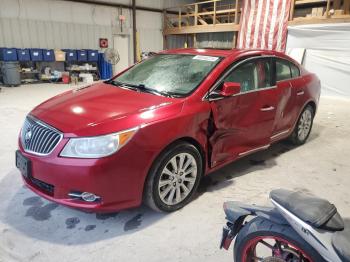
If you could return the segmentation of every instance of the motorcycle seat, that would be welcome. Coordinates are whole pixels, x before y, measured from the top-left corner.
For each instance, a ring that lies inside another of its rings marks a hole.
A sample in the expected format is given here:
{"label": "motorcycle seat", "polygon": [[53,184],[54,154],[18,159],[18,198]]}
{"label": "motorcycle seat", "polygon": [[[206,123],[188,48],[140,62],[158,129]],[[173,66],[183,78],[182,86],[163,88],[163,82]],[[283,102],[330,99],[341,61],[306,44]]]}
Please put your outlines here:
{"label": "motorcycle seat", "polygon": [[341,261],[348,262],[350,262],[350,248],[349,250],[350,244],[350,222],[349,225],[344,227],[346,228],[342,231],[335,232],[332,238],[332,244],[339,257],[341,258]]}
{"label": "motorcycle seat", "polygon": [[300,192],[295,192],[283,189],[277,189],[270,192],[270,198],[273,200],[303,221],[315,228],[318,228],[330,231],[338,231],[344,229],[344,223],[335,206],[328,201],[324,199],[313,196]]}

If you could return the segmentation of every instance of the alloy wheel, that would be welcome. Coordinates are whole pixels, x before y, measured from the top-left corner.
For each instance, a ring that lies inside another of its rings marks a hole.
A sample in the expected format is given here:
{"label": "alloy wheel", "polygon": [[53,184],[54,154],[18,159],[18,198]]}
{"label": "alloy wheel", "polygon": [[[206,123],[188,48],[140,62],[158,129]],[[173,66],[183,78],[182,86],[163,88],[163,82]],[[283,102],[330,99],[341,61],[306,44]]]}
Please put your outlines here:
{"label": "alloy wheel", "polygon": [[298,127],[298,139],[301,141],[305,140],[309,133],[311,128],[312,120],[312,114],[310,110],[305,110],[301,115]]}
{"label": "alloy wheel", "polygon": [[196,182],[198,172],[197,168],[197,164],[195,158],[191,154],[187,153],[179,153],[171,158],[164,167],[161,174],[159,179],[158,190],[159,196],[162,202],[168,205],[176,205],[185,200],[187,196],[191,193],[194,186]]}

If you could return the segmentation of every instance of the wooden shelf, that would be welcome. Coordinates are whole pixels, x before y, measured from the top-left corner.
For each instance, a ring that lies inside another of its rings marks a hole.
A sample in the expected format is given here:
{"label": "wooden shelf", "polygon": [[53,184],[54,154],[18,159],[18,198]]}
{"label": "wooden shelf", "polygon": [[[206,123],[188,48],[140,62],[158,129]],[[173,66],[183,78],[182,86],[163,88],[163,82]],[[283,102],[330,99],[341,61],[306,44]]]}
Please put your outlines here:
{"label": "wooden shelf", "polygon": [[[163,35],[170,35],[191,34],[221,32],[237,32],[239,29],[239,21],[238,17],[240,13],[240,8],[242,0],[232,1],[232,4],[227,4],[227,1],[217,0],[209,0],[211,1],[196,2],[192,4],[187,4],[180,7],[166,9],[164,12]],[[177,10],[178,15],[174,15],[174,10]],[[170,14],[166,13],[168,12],[173,12]],[[220,5],[221,2],[225,4]]]}
{"label": "wooden shelf", "polygon": [[295,6],[300,6],[314,4],[327,4],[327,0],[298,0],[300,1],[295,1]]}
{"label": "wooden shelf", "polygon": [[207,25],[187,26],[179,28],[178,27],[168,28],[163,31],[164,35],[169,35],[190,34],[203,33],[224,32],[235,32],[239,31],[239,25],[232,23],[224,23],[226,24]]}
{"label": "wooden shelf", "polygon": [[346,16],[345,15],[341,17],[336,17],[330,18],[322,17],[304,18],[298,18],[291,21],[289,21],[289,25],[292,26],[300,25],[315,24],[337,23],[349,23],[350,21],[350,15]]}

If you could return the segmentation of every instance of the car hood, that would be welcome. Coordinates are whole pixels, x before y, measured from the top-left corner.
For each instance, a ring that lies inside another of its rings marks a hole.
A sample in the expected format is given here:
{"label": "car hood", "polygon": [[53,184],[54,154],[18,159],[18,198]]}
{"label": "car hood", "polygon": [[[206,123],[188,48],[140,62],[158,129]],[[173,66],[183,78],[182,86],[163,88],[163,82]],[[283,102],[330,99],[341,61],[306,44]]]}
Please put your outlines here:
{"label": "car hood", "polygon": [[107,134],[147,124],[162,119],[173,116],[180,113],[183,105],[183,99],[175,98],[170,98],[147,93],[138,92],[122,88],[105,83],[98,83],[90,86],[66,92],[50,99],[37,106],[30,114],[40,120],[56,128],[64,133],[66,137],[83,136],[93,136]]}

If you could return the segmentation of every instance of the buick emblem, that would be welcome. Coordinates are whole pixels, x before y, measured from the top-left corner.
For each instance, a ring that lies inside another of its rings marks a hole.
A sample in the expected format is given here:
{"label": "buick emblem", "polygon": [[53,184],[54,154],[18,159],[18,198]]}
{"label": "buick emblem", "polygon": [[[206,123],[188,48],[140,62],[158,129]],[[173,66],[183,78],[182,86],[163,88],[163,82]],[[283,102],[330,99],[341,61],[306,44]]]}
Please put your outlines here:
{"label": "buick emblem", "polygon": [[32,131],[30,128],[26,130],[24,138],[25,142],[25,144],[28,144],[30,142],[32,135]]}

